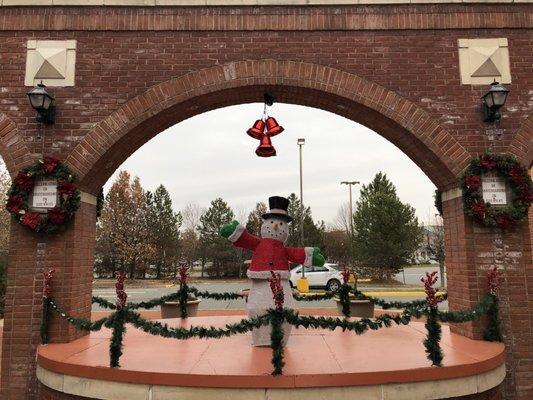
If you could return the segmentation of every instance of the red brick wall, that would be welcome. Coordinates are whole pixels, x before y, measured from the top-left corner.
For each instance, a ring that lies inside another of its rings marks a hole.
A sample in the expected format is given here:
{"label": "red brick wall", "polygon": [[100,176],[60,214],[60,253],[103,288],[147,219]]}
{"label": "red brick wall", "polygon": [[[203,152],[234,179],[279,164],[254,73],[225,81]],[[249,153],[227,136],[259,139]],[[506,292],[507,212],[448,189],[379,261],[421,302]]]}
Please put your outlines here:
{"label": "red brick wall", "polygon": [[[494,145],[497,152],[511,151],[529,165],[531,154],[528,148],[530,97],[532,82],[533,47],[530,4],[496,5],[440,5],[281,7],[128,7],[0,7],[0,151],[12,173],[41,152],[42,142],[37,139],[37,126],[23,86],[27,39],[77,39],[76,86],[50,89],[57,98],[57,123],[44,131],[46,153],[63,156],[80,175],[83,188],[94,194],[119,165],[141,145],[167,127],[193,115],[221,106],[261,100],[264,90],[272,91],[279,100],[327,109],[370,127],[407,153],[442,190],[456,186],[456,178],[470,157],[488,147],[479,113],[479,99],[487,87],[460,85],[457,38],[506,37],[509,42],[512,81],[511,94],[503,113],[503,138]],[[69,231],[59,236],[41,239],[15,225],[12,230],[0,392],[5,398],[35,397],[34,354],[40,318],[42,273],[43,267],[57,266],[56,297],[69,312],[87,316],[90,309],[92,251],[94,244],[94,207],[84,203]],[[502,306],[510,371],[505,392],[512,398],[531,394],[532,359],[531,339],[532,309],[531,220],[518,230],[505,234],[478,228],[464,216],[459,198],[444,203],[451,307],[466,308],[475,303],[484,290],[484,271],[492,264],[502,265],[506,275]],[[55,320],[51,340],[66,341],[78,335],[70,328]],[[480,325],[455,327],[468,336],[479,336]],[[44,257],[37,255],[46,246]]]}

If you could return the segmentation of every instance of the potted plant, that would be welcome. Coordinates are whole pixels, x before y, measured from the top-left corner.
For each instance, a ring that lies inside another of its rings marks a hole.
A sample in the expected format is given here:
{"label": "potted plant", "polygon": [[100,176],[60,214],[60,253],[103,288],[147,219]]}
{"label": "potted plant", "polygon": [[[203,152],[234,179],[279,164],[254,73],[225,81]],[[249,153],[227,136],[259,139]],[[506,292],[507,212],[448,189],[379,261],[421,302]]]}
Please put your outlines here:
{"label": "potted plant", "polygon": [[[340,314],[344,316],[366,318],[372,318],[374,315],[374,304],[369,300],[357,299],[351,291],[350,283],[350,278],[353,277],[355,290],[357,287],[357,280],[356,275],[350,272],[350,271],[345,264],[342,271],[343,283],[338,292],[338,296],[335,296],[335,300]],[[345,303],[348,302],[347,308],[346,310]]]}
{"label": "potted plant", "polygon": [[186,264],[182,264],[179,269],[180,298],[176,301],[165,301],[161,306],[161,319],[172,318],[180,318],[193,317],[197,315],[199,303],[202,302],[187,291],[188,266]]}

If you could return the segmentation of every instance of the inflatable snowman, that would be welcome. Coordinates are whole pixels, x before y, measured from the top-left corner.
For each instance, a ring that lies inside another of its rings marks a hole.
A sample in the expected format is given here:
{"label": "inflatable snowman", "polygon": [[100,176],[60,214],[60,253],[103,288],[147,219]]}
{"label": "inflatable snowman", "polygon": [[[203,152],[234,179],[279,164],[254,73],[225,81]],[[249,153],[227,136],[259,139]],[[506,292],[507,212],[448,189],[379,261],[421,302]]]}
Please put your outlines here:
{"label": "inflatable snowman", "polygon": [[[229,240],[237,247],[253,251],[251,263],[246,275],[251,279],[252,284],[247,303],[248,316],[253,317],[264,314],[267,310],[274,307],[273,297],[268,280],[271,276],[271,270],[280,274],[284,295],[284,308],[294,308],[295,303],[289,281],[290,275],[290,263],[295,263],[307,266],[315,265],[322,266],[325,261],[318,248],[308,247],[295,248],[285,246],[289,233],[288,224],[293,220],[287,213],[289,200],[283,197],[274,196],[269,198],[269,212],[262,215],[263,221],[261,228],[261,238],[252,235],[242,225],[235,221],[222,227],[220,231],[221,235]],[[265,326],[252,331],[253,346],[270,346],[270,326]],[[289,324],[284,324],[284,346],[288,338],[291,328]]]}

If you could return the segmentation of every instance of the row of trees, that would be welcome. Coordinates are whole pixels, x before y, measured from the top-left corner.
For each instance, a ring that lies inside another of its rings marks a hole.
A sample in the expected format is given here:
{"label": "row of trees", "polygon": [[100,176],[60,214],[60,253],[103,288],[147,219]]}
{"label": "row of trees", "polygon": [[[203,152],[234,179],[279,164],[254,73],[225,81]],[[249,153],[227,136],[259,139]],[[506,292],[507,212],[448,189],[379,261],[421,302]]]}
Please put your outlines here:
{"label": "row of trees", "polygon": [[[143,189],[138,177],[132,178],[126,171],[121,171],[105,197],[100,219],[97,225],[97,237],[95,271],[101,276],[110,276],[118,269],[127,270],[130,276],[139,278],[152,277],[175,277],[180,262],[186,262],[190,265],[198,265],[202,275],[219,277],[244,276],[244,261],[252,256],[249,252],[236,249],[218,234],[221,226],[235,219],[235,213],[221,197],[212,201],[208,209],[202,210],[192,203],[179,212],[174,212],[169,194],[165,187],[161,185],[152,193]],[[311,210],[308,206],[303,210],[305,239],[306,245],[324,247],[325,225],[323,221],[315,222],[312,217]],[[261,215],[268,211],[265,203],[259,202],[249,214],[246,221],[242,221],[251,232],[259,236],[262,219]],[[300,245],[301,227],[297,222],[290,225],[288,244],[294,246]],[[289,212],[298,222],[301,217],[301,202],[295,194],[291,194]]]}
{"label": "row of trees", "polygon": [[[251,253],[231,247],[226,240],[219,235],[219,228],[235,219],[235,213],[222,198],[214,199],[206,210],[202,210],[196,205],[189,205],[180,212],[174,212],[169,194],[164,186],[160,186],[152,193],[143,189],[139,180],[122,171],[106,196],[97,231],[97,246],[96,269],[101,275],[109,275],[117,269],[127,270],[133,277],[175,277],[179,261],[199,265],[202,275],[219,277],[242,276],[244,272],[244,261],[250,258]],[[327,230],[323,221],[314,222],[310,207],[302,209],[300,199],[293,193],[288,196],[290,201],[288,212],[295,219],[289,228],[288,246],[300,246],[303,212],[304,245],[320,247],[330,262],[343,262],[353,265],[363,274],[387,278],[411,262],[414,254],[424,238],[424,231],[417,219],[413,207],[400,201],[395,187],[381,171],[368,185],[363,185],[355,213],[351,215],[345,208],[336,228]],[[268,211],[266,204],[261,202],[249,213],[246,221],[241,221],[251,233],[259,235],[263,214]],[[435,253],[444,252],[439,243],[432,243]]]}

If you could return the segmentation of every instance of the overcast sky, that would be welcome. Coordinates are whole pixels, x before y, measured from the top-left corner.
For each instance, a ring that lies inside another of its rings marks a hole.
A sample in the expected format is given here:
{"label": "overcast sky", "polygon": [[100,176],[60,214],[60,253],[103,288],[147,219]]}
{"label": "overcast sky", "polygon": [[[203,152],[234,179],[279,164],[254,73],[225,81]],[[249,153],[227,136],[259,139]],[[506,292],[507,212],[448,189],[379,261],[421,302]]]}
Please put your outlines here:
{"label": "overcast sky", "polygon": [[[263,104],[255,103],[224,108],[201,114],[180,123],[159,134],[127,159],[105,185],[106,193],[119,170],[124,169],[140,177],[142,185],[150,191],[162,183],[171,194],[175,210],[179,210],[189,203],[195,203],[207,208],[211,200],[221,197],[228,202],[238,216],[246,215],[258,201],[267,202],[268,197],[274,195],[286,196],[292,192],[299,194],[299,164],[297,138],[302,137],[307,139],[303,149],[304,201],[306,206],[310,206],[315,220],[321,219],[328,223],[333,222],[341,205],[348,202],[348,188],[339,184],[343,180],[357,180],[368,183],[378,171],[383,171],[396,186],[400,199],[416,208],[419,219],[425,223],[436,211],[433,206],[433,194],[435,187],[423,172],[404,154],[392,144],[374,132],[350,120],[322,110],[300,106],[276,103],[269,111],[286,130],[271,139],[277,151],[277,157],[261,158],[254,154],[259,142],[246,134],[246,130],[262,115]],[[354,192],[354,205],[360,193],[356,185]]]}

